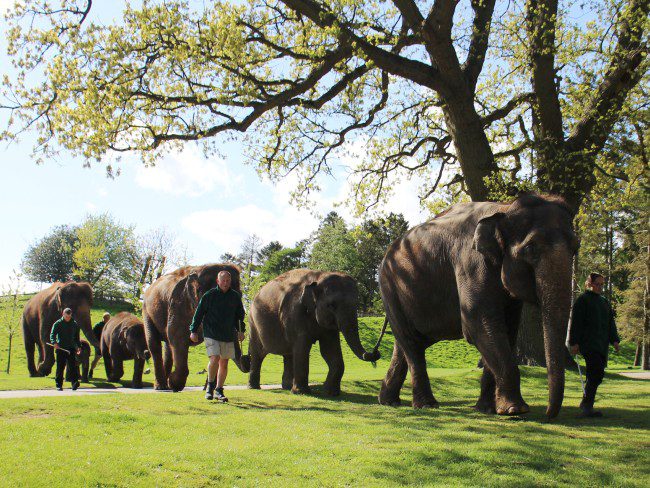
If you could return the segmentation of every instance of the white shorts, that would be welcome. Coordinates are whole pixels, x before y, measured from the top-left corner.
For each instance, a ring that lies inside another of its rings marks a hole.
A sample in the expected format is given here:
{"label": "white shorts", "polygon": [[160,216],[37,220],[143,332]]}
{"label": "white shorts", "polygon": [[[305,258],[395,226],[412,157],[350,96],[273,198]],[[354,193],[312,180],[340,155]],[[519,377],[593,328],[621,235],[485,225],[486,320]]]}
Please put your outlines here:
{"label": "white shorts", "polygon": [[234,342],[224,342],[205,337],[204,341],[205,341],[207,356],[219,356],[224,359],[234,359],[235,353]]}

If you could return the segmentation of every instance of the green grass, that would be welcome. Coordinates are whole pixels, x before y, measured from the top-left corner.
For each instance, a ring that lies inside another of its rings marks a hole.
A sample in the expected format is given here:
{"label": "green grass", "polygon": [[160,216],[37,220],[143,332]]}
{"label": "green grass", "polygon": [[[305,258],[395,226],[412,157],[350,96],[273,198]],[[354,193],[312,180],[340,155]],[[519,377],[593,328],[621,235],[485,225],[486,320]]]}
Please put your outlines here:
{"label": "green grass", "polygon": [[[207,403],[199,392],[37,398],[0,400],[0,486],[205,486],[216,483],[233,486],[344,486],[428,485],[433,486],[647,486],[650,482],[650,383],[609,373],[599,391],[598,406],[606,411],[605,419],[576,420],[581,391],[577,372],[568,372],[564,407],[558,419],[548,423],[543,416],[547,395],[545,371],[541,368],[522,367],[522,393],[533,409],[527,416],[510,418],[481,415],[470,409],[478,396],[480,371],[475,368],[479,353],[461,340],[438,344],[428,352],[429,372],[435,395],[442,407],[433,411],[414,411],[411,407],[390,408],[377,405],[377,394],[392,350],[392,336],[388,333],[382,345],[382,358],[376,368],[353,357],[345,345],[346,367],[342,397],[332,399],[322,396],[319,386],[311,397],[296,396],[284,391],[230,390],[231,404]],[[12,355],[12,375],[0,374],[0,389],[53,387],[53,378],[28,378],[20,334]],[[204,350],[201,346],[191,349],[189,384],[202,385],[205,376],[197,373],[205,366]],[[364,318],[361,323],[363,344],[372,347],[383,321],[379,318]],[[281,358],[268,357],[263,367],[262,382],[280,382]],[[322,382],[327,370],[315,346],[312,356],[310,380]],[[629,363],[629,346],[611,364],[625,368]],[[244,383],[247,377],[232,367],[228,384]],[[0,368],[6,362],[6,335],[0,336]],[[94,386],[106,386],[101,362]],[[401,396],[406,405],[411,401],[408,381]],[[104,306],[93,309],[93,321],[100,319]]]}
{"label": "green grass", "polygon": [[[332,400],[321,396],[303,397],[280,391],[230,391],[231,404],[207,403],[199,392],[22,399],[0,401],[0,474],[3,486],[204,486],[214,483],[236,486],[378,486],[415,484],[445,486],[648,486],[650,475],[648,452],[650,445],[650,383],[608,375],[601,389],[599,405],[607,412],[604,419],[576,420],[580,386],[576,375],[569,372],[566,403],[558,419],[546,423],[543,412],[546,396],[544,371],[538,368],[523,368],[523,392],[533,410],[522,419],[480,415],[469,408],[478,394],[478,371],[469,369],[431,369],[432,384],[442,407],[433,411],[415,411],[409,407],[389,408],[375,404],[382,370],[367,378],[345,381],[341,398]],[[408,387],[402,397],[409,400]]]}

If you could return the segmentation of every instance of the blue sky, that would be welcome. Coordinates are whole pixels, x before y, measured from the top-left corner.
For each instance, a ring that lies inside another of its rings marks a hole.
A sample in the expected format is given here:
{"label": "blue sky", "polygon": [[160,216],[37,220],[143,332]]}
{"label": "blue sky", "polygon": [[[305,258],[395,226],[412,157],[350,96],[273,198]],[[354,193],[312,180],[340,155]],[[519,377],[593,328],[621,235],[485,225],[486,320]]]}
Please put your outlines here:
{"label": "blue sky", "polygon": [[[28,246],[54,226],[64,224],[77,224],[88,214],[108,212],[124,224],[134,224],[138,233],[163,226],[175,233],[179,242],[187,247],[193,263],[215,262],[223,252],[237,252],[245,237],[255,232],[263,241],[278,240],[285,245],[291,245],[305,237],[318,226],[318,217],[327,213],[348,194],[345,166],[352,161],[340,161],[335,178],[329,177],[322,181],[323,192],[314,198],[314,211],[296,209],[289,203],[289,194],[295,182],[289,177],[276,185],[260,180],[254,168],[243,164],[243,147],[237,142],[224,143],[221,151],[226,157],[205,159],[195,145],[189,143],[181,153],[171,153],[153,168],[145,168],[135,156],[123,158],[121,175],[114,179],[107,178],[103,164],[85,169],[83,160],[63,153],[57,160],[38,165],[29,157],[36,134],[25,134],[17,144],[0,143],[0,159],[2,167],[0,186],[0,206],[3,216],[3,230],[0,258],[0,287],[4,287],[13,269],[17,269]],[[426,219],[426,213],[420,210],[417,195],[418,182],[407,181],[397,187],[393,198],[383,210],[402,212],[412,225]],[[6,56],[5,24],[3,19],[0,23],[0,63],[3,73],[9,73],[11,67]],[[363,141],[357,139],[353,148],[356,153],[364,151]],[[0,0],[0,11],[4,12],[14,1]],[[338,207],[337,211],[347,218],[352,218],[346,209]],[[7,114],[0,112],[0,124],[5,125]]]}

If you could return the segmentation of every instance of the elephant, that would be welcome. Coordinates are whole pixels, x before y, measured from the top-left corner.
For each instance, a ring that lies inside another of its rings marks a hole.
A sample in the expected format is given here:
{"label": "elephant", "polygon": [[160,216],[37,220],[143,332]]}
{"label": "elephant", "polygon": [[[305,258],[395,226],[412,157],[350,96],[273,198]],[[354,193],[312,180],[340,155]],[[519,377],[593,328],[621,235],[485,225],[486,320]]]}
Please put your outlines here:
{"label": "elephant", "polygon": [[[73,312],[73,317],[79,325],[85,336],[92,345],[99,345],[92,332],[90,312],[93,301],[93,289],[89,283],[68,281],[64,283],[57,282],[33,296],[25,305],[22,318],[22,327],[23,337],[27,358],[27,365],[30,376],[46,376],[50,374],[55,361],[53,348],[47,345],[50,340],[50,333],[54,322],[60,318],[64,309],[69,307]],[[39,360],[38,366],[35,365],[34,356],[35,348],[38,344]]]}
{"label": "elephant", "polygon": [[[240,270],[235,264],[209,264],[200,266],[185,266],[162,276],[149,286],[144,294],[142,311],[147,345],[154,363],[154,389],[181,391],[185,386],[188,375],[188,351],[190,346],[203,342],[202,326],[198,329],[199,341],[191,344],[189,327],[199,301],[203,294],[216,285],[217,274],[223,270],[230,272],[232,279],[231,288],[240,293]],[[237,342],[235,342],[235,362],[241,370],[241,351]],[[165,342],[164,360],[161,342]]]}
{"label": "elephant", "polygon": [[142,388],[142,377],[145,363],[151,356],[147,348],[143,322],[133,314],[126,312],[120,312],[111,318],[106,324],[102,332],[100,349],[104,363],[108,381],[118,382],[124,374],[123,361],[128,360],[134,360],[134,368],[132,388]]}
{"label": "elephant", "polygon": [[414,227],[390,245],[380,266],[379,274],[380,290],[388,320],[392,328],[395,340],[391,362],[379,394],[379,403],[389,405],[400,405],[399,392],[409,370],[413,387],[413,408],[437,407],[438,403],[433,395],[426,369],[425,349],[438,341],[464,338],[479,349],[484,366],[479,397],[475,407],[479,412],[506,415],[524,414],[530,410],[520,393],[520,374],[514,353],[523,302],[535,304],[541,309],[549,392],[546,414],[550,419],[558,415],[564,396],[565,341],[571,302],[572,259],[580,244],[572,227],[574,212],[560,197],[529,193],[520,195],[510,203],[474,202],[456,204],[426,223]]}
{"label": "elephant", "polygon": [[284,369],[281,388],[297,393],[310,394],[308,379],[310,349],[317,340],[320,344],[320,351],[329,368],[324,388],[325,393],[332,396],[340,395],[340,384],[344,371],[344,365],[339,335],[341,331],[349,346],[357,357],[366,361],[375,361],[380,357],[376,351],[367,352],[360,342],[357,317],[358,295],[357,284],[353,278],[343,273],[296,269],[283,274],[264,285],[256,295],[251,305],[249,317],[250,334],[249,349],[250,363],[249,388],[260,389],[260,369],[265,357],[268,353],[282,355],[284,359]]}

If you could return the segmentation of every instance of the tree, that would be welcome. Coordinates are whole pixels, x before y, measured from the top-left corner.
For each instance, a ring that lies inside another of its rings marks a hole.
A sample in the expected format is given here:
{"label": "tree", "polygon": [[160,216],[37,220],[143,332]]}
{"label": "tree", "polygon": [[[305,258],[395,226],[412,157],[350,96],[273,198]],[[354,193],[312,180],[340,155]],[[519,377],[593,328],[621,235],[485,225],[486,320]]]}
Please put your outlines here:
{"label": "tree", "polygon": [[74,249],[77,242],[76,229],[70,226],[65,225],[54,227],[49,234],[30,246],[24,256],[21,265],[22,270],[27,278],[33,281],[50,283],[58,281],[64,282],[72,278],[74,264],[73,259]]}
{"label": "tree", "polygon": [[12,344],[14,335],[20,330],[20,314],[24,305],[20,301],[24,288],[23,275],[15,270],[12,270],[12,274],[9,278],[8,283],[2,290],[3,299],[3,306],[5,313],[3,314],[4,324],[3,324],[8,336],[7,361],[6,374],[10,373],[11,362]]}
{"label": "tree", "polygon": [[308,264],[308,268],[324,271],[337,271],[347,273],[358,281],[360,296],[367,293],[359,279],[362,268],[362,262],[357,250],[354,236],[348,229],[342,218],[337,215],[330,214],[325,219],[326,225],[322,225],[316,234]]}
{"label": "tree", "polygon": [[283,248],[282,244],[278,241],[273,241],[262,247],[258,253],[258,259],[262,265],[270,258],[271,254],[272,255],[276,252],[282,250]]}
{"label": "tree", "polygon": [[[424,196],[432,194],[448,168],[448,182],[463,188],[476,201],[494,197],[489,181],[500,193],[520,185],[526,171],[540,188],[563,195],[576,207],[594,184],[595,158],[602,149],[629,93],[636,87],[646,71],[648,0],[601,0],[563,6],[556,0],[534,0],[509,2],[440,0],[432,1],[394,0],[390,2],[297,0],[190,3],[179,0],[151,1],[134,8],[127,4],[120,22],[95,18],[91,0],[62,0],[53,4],[29,0],[9,14],[9,49],[17,74],[6,81],[5,97],[12,116],[5,138],[31,126],[41,133],[36,151],[42,157],[61,147],[92,160],[100,160],[110,151],[138,151],[148,162],[166,153],[169,147],[188,141],[202,141],[208,150],[219,147],[214,137],[225,132],[248,132],[250,155],[262,171],[275,178],[295,169],[303,176],[295,192],[302,195],[318,188],[316,175],[331,170],[330,163],[337,150],[358,133],[369,138],[370,157],[358,167],[357,198],[370,205],[385,198],[391,175],[418,174],[430,179]],[[37,83],[32,73],[41,68],[46,80]]]}
{"label": "tree", "polygon": [[251,288],[254,278],[257,274],[257,270],[259,266],[259,257],[262,246],[262,241],[260,237],[252,233],[251,235],[247,236],[242,244],[240,251],[237,257],[238,263],[243,267],[241,279],[242,292],[249,303],[253,298],[251,294]]}
{"label": "tree", "polygon": [[378,269],[387,249],[392,242],[403,235],[408,229],[408,223],[401,214],[390,213],[389,215],[363,221],[355,231],[357,238],[356,246],[361,262],[361,268],[358,279],[364,292],[360,297],[360,306],[363,312],[367,312],[372,308],[378,312],[383,313],[380,302],[378,279]]}
{"label": "tree", "polygon": [[253,280],[252,284],[249,291],[249,296],[253,299],[263,285],[278,276],[288,271],[301,267],[302,260],[304,259],[304,248],[298,245],[293,248],[284,248],[278,249],[269,255],[268,259],[260,266],[258,273]]}
{"label": "tree", "polygon": [[128,284],[132,283],[133,269],[133,264],[137,259],[138,253],[133,226],[124,226],[116,221],[108,213],[97,216],[87,216],[77,230],[77,237],[78,241],[74,253],[74,261],[75,265],[74,274],[77,279],[89,282],[94,289],[97,295],[111,295],[123,297],[129,290]]}

